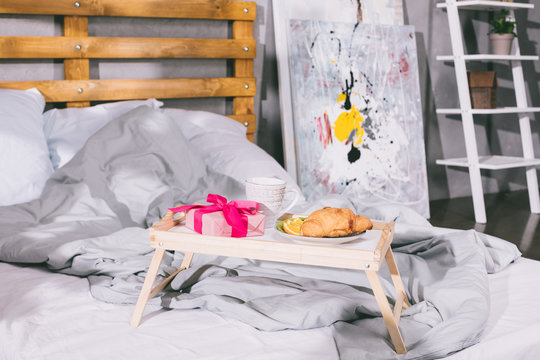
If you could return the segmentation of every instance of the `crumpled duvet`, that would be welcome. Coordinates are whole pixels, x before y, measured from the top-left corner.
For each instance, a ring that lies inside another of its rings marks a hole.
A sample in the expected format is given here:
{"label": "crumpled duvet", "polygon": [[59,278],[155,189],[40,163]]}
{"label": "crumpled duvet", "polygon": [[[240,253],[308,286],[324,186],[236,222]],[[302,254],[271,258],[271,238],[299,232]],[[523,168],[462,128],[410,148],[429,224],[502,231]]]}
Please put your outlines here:
{"label": "crumpled duvet", "polygon": [[[364,272],[357,271],[202,255],[196,254],[189,269],[180,273],[161,297],[151,300],[169,308],[186,309],[202,308],[229,317],[233,317],[264,331],[331,327],[341,359],[428,359],[439,358],[478,342],[490,310],[487,274],[499,271],[521,255],[513,244],[473,231],[460,231],[433,227],[415,212],[399,206],[353,209],[379,221],[396,221],[393,250],[411,306],[403,312],[399,327],[408,350],[407,354],[398,356],[395,352]],[[174,121],[162,113],[146,107],[140,107],[113,121],[92,136],[78,154],[50,178],[40,199],[27,203],[0,208],[0,260],[7,262],[44,263],[53,271],[88,277],[93,296],[104,301],[116,303],[135,303],[154,249],[149,246],[147,227],[156,222],[170,206],[203,200],[209,192],[221,194],[231,199],[244,197],[241,184],[206,167],[200,157],[192,151]],[[347,199],[335,195],[311,204],[300,204],[296,210],[307,213],[324,205],[354,208]],[[162,276],[172,273],[182,260],[182,254],[168,252],[159,271]],[[389,273],[384,265],[379,274],[390,303],[395,303],[395,295]]]}

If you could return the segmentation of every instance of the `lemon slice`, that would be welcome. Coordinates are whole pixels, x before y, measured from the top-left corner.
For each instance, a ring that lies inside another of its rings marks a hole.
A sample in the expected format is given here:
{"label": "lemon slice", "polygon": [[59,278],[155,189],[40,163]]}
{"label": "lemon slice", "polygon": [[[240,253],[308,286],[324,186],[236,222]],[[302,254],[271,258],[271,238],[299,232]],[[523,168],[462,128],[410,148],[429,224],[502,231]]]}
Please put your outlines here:
{"label": "lemon slice", "polygon": [[300,236],[301,234],[301,227],[304,221],[305,220],[299,217],[295,217],[297,218],[291,218],[283,222],[283,228],[284,232],[285,232],[292,235],[296,235]]}

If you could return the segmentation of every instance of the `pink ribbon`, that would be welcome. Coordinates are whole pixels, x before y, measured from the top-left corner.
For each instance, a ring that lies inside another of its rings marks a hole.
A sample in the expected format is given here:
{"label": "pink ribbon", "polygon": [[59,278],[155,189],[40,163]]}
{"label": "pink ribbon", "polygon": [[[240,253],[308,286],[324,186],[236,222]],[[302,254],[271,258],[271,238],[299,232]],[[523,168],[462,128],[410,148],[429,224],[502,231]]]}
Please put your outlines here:
{"label": "pink ribbon", "polygon": [[259,206],[259,202],[240,200],[227,202],[226,198],[216,194],[209,194],[206,201],[214,205],[189,205],[172,208],[169,208],[170,211],[177,212],[190,211],[188,210],[196,209],[194,216],[194,230],[202,234],[202,216],[207,213],[222,211],[226,221],[232,228],[231,237],[244,237],[247,235],[248,227],[248,219],[247,215],[252,215],[256,214]]}

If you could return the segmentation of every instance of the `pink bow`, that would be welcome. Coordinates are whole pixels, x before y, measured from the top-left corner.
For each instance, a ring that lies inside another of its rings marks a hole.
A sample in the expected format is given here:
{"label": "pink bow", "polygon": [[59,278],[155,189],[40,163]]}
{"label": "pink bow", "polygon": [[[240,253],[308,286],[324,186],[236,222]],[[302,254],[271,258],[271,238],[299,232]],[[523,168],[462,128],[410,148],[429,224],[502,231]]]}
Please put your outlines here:
{"label": "pink bow", "polygon": [[247,215],[252,215],[256,214],[259,206],[258,202],[242,200],[227,202],[226,198],[216,194],[209,194],[207,197],[207,201],[215,205],[189,205],[173,208],[169,208],[170,211],[177,212],[188,211],[192,209],[197,209],[194,214],[194,230],[201,234],[202,230],[202,216],[207,213],[222,211],[226,221],[232,228],[231,237],[244,237],[247,235],[248,227],[248,220]]}

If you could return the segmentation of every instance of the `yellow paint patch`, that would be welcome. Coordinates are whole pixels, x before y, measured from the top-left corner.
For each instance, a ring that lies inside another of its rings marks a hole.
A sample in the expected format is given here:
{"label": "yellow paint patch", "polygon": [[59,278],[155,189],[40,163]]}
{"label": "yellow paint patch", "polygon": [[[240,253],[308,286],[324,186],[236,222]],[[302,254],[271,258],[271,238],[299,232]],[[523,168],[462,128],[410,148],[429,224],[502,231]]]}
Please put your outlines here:
{"label": "yellow paint patch", "polygon": [[340,114],[334,123],[334,134],[339,141],[343,142],[347,140],[352,131],[356,130],[353,140],[354,147],[362,143],[364,132],[364,128],[360,125],[363,123],[364,119],[359,110],[353,105],[348,113],[347,111]]}
{"label": "yellow paint patch", "polygon": [[340,93],[338,96],[336,103],[337,102],[345,101],[346,99],[346,95],[344,93]]}

